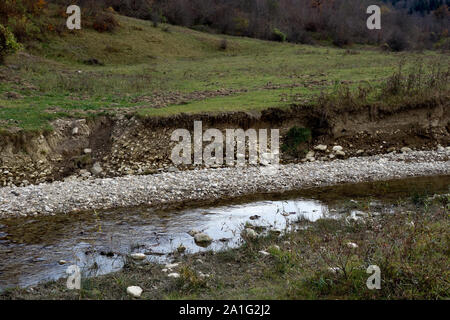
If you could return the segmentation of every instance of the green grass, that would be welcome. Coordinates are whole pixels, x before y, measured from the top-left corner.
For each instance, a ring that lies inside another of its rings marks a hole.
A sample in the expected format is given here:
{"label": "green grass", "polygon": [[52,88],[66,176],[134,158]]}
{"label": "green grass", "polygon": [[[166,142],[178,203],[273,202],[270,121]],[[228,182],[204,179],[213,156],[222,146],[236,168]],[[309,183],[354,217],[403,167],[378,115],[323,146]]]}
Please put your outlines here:
{"label": "green grass", "polygon": [[[88,28],[61,36],[49,35],[45,41],[28,43],[26,51],[32,55],[20,53],[7,59],[7,64],[17,66],[18,70],[0,67],[0,127],[17,127],[29,130],[47,127],[50,121],[59,117],[93,115],[97,113],[115,112],[132,107],[142,116],[162,116],[185,112],[189,113],[263,109],[269,107],[285,107],[295,101],[290,97],[297,96],[297,102],[309,101],[321,92],[333,90],[338,82],[345,81],[352,89],[363,83],[376,86],[394,72],[400,61],[406,60],[406,67],[415,65],[421,60],[426,66],[437,60],[449,64],[450,56],[434,52],[387,54],[371,47],[355,47],[351,51],[335,48],[263,41],[254,39],[207,34],[175,26],[161,25],[155,29],[150,22],[121,16],[117,16],[121,26],[113,33],[99,33]],[[168,104],[158,109],[153,108],[151,103],[136,102],[138,97],[147,96],[151,97],[157,93],[169,96],[175,93],[194,93],[202,91],[214,91],[219,89],[248,91],[225,96],[208,98],[197,102],[194,97],[183,103]],[[83,61],[94,57],[102,62],[104,66],[86,66]],[[3,93],[12,91],[19,93],[23,99],[7,99]],[[219,49],[222,38],[227,38],[228,46],[226,50]],[[285,88],[267,89],[267,85]],[[291,90],[285,86],[294,86]]]}

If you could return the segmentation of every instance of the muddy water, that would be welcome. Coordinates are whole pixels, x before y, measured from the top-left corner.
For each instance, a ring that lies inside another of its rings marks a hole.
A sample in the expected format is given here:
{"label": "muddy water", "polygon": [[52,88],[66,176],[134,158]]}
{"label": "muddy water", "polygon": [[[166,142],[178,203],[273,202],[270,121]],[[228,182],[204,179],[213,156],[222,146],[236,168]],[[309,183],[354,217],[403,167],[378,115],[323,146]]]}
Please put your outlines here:
{"label": "muddy water", "polygon": [[[67,277],[66,270],[72,264],[78,265],[85,276],[96,276],[120,270],[124,266],[126,256],[135,252],[145,253],[150,262],[171,262],[171,255],[181,245],[186,248],[186,254],[206,250],[219,250],[239,246],[241,242],[240,232],[247,223],[273,229],[283,230],[295,226],[294,222],[304,218],[313,221],[323,217],[332,217],[335,213],[329,209],[328,204],[337,201],[341,202],[352,199],[372,197],[379,200],[393,199],[403,196],[410,196],[412,192],[425,193],[448,192],[450,177],[433,177],[385,182],[360,184],[310,190],[282,195],[259,195],[247,200],[243,199],[231,204],[167,211],[157,211],[151,208],[137,208],[37,218],[0,220],[0,289],[16,286],[26,287],[41,282]],[[193,229],[207,233],[214,241],[206,248],[196,245],[192,237],[187,233]]]}

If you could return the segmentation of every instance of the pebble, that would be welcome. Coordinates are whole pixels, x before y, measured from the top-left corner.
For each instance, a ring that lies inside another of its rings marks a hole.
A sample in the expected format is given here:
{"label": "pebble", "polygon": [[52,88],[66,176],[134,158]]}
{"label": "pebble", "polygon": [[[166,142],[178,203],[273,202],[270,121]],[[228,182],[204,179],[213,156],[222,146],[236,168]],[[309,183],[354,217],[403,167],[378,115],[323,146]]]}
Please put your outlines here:
{"label": "pebble", "polygon": [[323,145],[321,144],[316,146],[315,145],[314,150],[321,151],[326,151],[327,149],[327,145]]}
{"label": "pebble", "polygon": [[168,277],[175,278],[179,278],[180,276],[180,274],[178,273],[172,273],[168,274]]}
{"label": "pebble", "polygon": [[250,228],[246,228],[244,232],[246,236],[247,236],[252,239],[257,238],[258,236],[257,232]]}
{"label": "pebble", "polygon": [[194,235],[194,240],[196,244],[206,245],[212,242],[212,238],[206,234],[204,233],[198,233]]}
{"label": "pebble", "polygon": [[127,294],[131,296],[136,298],[140,297],[143,291],[139,286],[131,286],[127,287]]}
{"label": "pebble", "polygon": [[175,268],[179,266],[179,263],[174,263],[170,264],[166,264],[165,267],[167,269],[171,269]]}
{"label": "pebble", "polygon": [[348,248],[358,248],[358,245],[356,243],[352,242],[348,242],[347,245]]}
{"label": "pebble", "polygon": [[403,147],[400,149],[402,153],[408,153],[412,151],[412,149],[408,147]]}
{"label": "pebble", "polygon": [[137,260],[144,260],[146,257],[146,255],[142,253],[133,253],[130,255],[132,259]]}

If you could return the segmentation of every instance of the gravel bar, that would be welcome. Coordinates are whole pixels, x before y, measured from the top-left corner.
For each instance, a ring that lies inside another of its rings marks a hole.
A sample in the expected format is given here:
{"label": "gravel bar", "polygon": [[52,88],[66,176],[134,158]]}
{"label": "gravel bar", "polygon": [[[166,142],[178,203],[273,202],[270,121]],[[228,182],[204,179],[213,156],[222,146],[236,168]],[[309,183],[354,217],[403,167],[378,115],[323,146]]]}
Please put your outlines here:
{"label": "gravel bar", "polygon": [[234,197],[265,192],[280,192],[320,186],[327,186],[345,183],[352,183],[403,178],[419,176],[450,175],[450,150],[441,151],[414,151],[403,154],[396,153],[366,157],[358,157],[328,162],[319,161],[297,164],[281,165],[275,175],[262,174],[259,167],[205,169],[162,173],[144,176],[130,176],[111,178],[63,181],[22,187],[8,187],[0,188],[0,218],[43,215],[50,215],[88,210],[95,210],[143,205],[154,206],[181,203],[185,201],[200,201]]}

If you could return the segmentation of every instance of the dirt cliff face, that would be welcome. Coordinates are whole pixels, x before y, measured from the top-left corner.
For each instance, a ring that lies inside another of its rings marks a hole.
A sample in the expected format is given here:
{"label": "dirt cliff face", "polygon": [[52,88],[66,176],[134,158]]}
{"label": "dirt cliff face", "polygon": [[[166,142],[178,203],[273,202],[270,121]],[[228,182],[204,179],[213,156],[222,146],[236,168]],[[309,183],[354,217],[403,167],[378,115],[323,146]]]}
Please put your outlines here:
{"label": "dirt cliff face", "polygon": [[[176,143],[169,140],[174,129],[183,128],[193,131],[193,121],[202,121],[203,129],[216,128],[224,131],[228,128],[280,129],[281,138],[293,125],[311,129],[314,138],[309,147],[319,144],[340,145],[345,149],[345,157],[367,155],[397,151],[404,147],[415,149],[435,149],[439,144],[446,146],[450,144],[450,105],[446,102],[438,105],[415,105],[392,109],[384,107],[372,106],[325,111],[311,106],[293,106],[288,109],[268,109],[261,112],[233,112],[217,114],[201,114],[195,115],[181,114],[167,118],[105,117],[98,117],[94,119],[58,120],[52,123],[54,131],[39,133],[20,132],[3,134],[0,143],[0,186],[32,184],[80,176],[87,177],[91,175],[109,177],[130,174],[149,174],[165,170],[176,170],[170,160],[171,150]],[[287,155],[282,154],[282,162],[297,162],[303,160]],[[330,161],[324,153],[320,159]],[[189,169],[193,166],[184,166],[177,169]]]}

